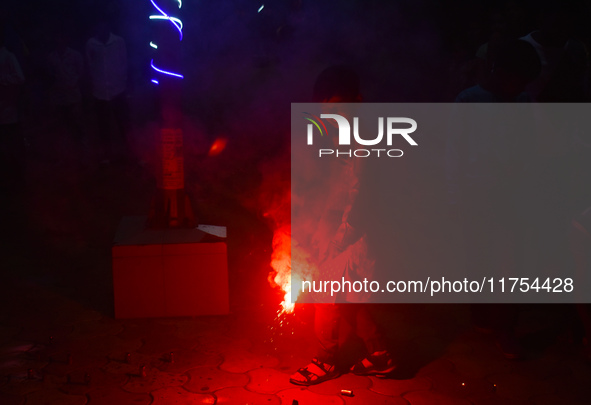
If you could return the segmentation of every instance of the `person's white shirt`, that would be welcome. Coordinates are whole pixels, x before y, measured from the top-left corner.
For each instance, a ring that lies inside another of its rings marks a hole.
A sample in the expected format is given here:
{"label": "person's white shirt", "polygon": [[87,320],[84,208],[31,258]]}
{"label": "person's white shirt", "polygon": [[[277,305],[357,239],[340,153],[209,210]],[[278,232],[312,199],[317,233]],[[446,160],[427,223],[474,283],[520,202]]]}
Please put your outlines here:
{"label": "person's white shirt", "polygon": [[100,100],[110,101],[125,91],[127,83],[127,53],[124,39],[114,34],[110,33],[108,40],[104,43],[93,37],[88,40],[86,46],[86,56],[92,83],[92,93],[94,97]]}
{"label": "person's white shirt", "polygon": [[23,72],[14,54],[9,51],[4,47],[0,47],[0,124],[13,124],[18,122],[18,100],[17,93],[14,89],[15,87],[23,84],[25,80]]}

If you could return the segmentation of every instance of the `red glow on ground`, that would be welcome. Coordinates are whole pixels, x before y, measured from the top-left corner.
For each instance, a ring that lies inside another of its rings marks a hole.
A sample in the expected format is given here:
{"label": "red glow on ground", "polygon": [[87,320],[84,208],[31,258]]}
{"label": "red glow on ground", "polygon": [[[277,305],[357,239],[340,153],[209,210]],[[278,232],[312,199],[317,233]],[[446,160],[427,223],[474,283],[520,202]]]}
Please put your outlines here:
{"label": "red glow on ground", "polygon": [[223,138],[217,138],[212,144],[209,150],[208,155],[209,156],[216,156],[218,155],[226,148],[227,144],[227,139]]}

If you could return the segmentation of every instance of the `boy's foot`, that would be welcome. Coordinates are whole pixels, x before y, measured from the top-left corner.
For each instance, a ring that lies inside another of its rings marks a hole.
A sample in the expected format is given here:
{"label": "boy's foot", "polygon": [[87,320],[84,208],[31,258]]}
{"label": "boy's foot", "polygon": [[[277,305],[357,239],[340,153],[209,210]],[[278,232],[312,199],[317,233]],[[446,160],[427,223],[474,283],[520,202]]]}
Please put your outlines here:
{"label": "boy's foot", "polygon": [[356,375],[368,376],[372,375],[380,377],[390,373],[397,367],[389,352],[384,350],[382,351],[375,352],[369,356],[357,363],[349,370]]}
{"label": "boy's foot", "polygon": [[300,369],[290,377],[290,382],[297,385],[308,386],[318,384],[331,379],[337,378],[340,374],[337,370],[335,365],[333,365],[319,361],[318,359],[314,358],[307,366]]}

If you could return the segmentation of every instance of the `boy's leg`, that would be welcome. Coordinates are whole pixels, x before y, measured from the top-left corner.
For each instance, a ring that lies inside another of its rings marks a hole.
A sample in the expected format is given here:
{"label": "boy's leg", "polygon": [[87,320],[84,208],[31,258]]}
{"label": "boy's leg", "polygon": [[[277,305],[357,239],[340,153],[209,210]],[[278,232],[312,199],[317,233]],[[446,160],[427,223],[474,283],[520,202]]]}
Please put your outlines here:
{"label": "boy's leg", "polygon": [[357,334],[364,342],[369,354],[386,350],[386,340],[383,334],[373,318],[369,310],[368,304],[359,304],[356,313],[356,328]]}
{"label": "boy's leg", "polygon": [[364,341],[367,351],[368,356],[354,365],[351,370],[354,374],[363,375],[376,375],[378,376],[387,374],[393,371],[397,367],[390,352],[388,351],[385,337],[371,315],[368,304],[356,304],[356,334]]}
{"label": "boy's leg", "polygon": [[339,306],[332,304],[315,304],[315,310],[314,329],[319,345],[316,356],[312,360],[307,366],[301,368],[289,378],[291,383],[299,385],[313,385],[339,376],[339,372],[336,365],[336,358],[339,345],[339,335],[340,313]]}
{"label": "boy's leg", "polygon": [[315,304],[315,310],[314,329],[319,345],[316,357],[321,361],[331,364],[335,364],[339,343],[339,334],[340,320],[341,316],[339,306],[332,304]]}

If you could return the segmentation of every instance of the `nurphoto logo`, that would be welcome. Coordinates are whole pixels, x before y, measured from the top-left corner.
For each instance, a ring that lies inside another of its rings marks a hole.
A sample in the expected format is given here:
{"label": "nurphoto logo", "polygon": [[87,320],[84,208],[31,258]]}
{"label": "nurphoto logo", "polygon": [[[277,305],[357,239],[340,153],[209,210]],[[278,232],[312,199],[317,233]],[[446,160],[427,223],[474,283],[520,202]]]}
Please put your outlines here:
{"label": "nurphoto logo", "polygon": [[[335,120],[331,123],[338,128],[338,137],[334,139],[333,144],[336,148],[323,148],[319,149],[319,157],[327,156],[340,157],[368,157],[373,156],[380,157],[384,156],[391,157],[401,157],[405,153],[400,149],[379,148],[380,145],[391,147],[395,136],[401,136],[410,146],[418,146],[417,142],[409,135],[417,130],[417,122],[411,118],[401,117],[378,117],[378,132],[377,136],[370,138],[360,136],[359,132],[359,117],[353,117],[353,131],[351,131],[351,126],[349,120],[343,116],[338,114],[321,114],[318,116],[304,112],[305,116],[305,120],[310,121],[307,125],[307,145],[314,145],[314,131],[323,136],[329,132],[323,120]],[[378,146],[377,148],[347,149],[337,148],[344,146],[350,146],[352,141],[351,132],[353,132],[353,138],[356,144],[363,146]],[[383,145],[384,137],[385,133],[385,145]]]}

